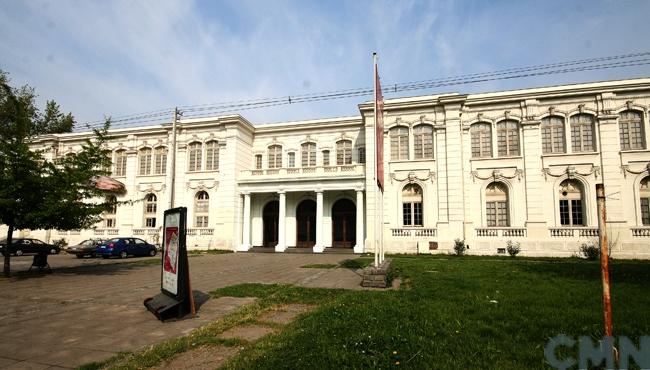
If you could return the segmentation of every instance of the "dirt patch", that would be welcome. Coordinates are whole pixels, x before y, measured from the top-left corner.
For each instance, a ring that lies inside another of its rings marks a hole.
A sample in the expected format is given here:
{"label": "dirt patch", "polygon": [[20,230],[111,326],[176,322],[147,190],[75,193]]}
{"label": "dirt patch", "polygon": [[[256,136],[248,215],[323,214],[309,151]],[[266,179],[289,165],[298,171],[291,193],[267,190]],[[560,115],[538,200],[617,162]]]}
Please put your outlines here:
{"label": "dirt patch", "polygon": [[232,357],[238,353],[240,349],[238,346],[230,347],[218,345],[212,346],[204,346],[188,351],[181,353],[172,359],[162,363],[153,369],[178,370],[182,370],[186,369],[191,370],[211,370],[219,367]]}
{"label": "dirt patch", "polygon": [[292,304],[288,305],[279,306],[263,314],[259,317],[259,321],[268,322],[285,325],[289,323],[294,320],[298,316],[303,313],[311,311],[316,307],[315,305],[299,304]]}
{"label": "dirt patch", "polygon": [[256,341],[266,335],[275,331],[274,329],[269,327],[257,325],[247,325],[243,326],[237,326],[230,329],[220,334],[218,338],[225,339],[241,339],[250,342]]}

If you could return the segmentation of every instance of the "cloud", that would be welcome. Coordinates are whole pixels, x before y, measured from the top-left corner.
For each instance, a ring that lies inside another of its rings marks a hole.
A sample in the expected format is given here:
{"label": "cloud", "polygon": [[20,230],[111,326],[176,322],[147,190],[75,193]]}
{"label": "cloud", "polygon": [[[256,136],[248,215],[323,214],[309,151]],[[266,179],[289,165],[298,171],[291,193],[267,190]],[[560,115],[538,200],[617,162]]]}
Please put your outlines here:
{"label": "cloud", "polygon": [[[189,105],[283,96],[372,86],[371,52],[379,51],[382,80],[390,83],[421,80],[463,74],[650,49],[650,39],[637,36],[650,34],[650,25],[645,19],[650,9],[648,2],[629,2],[625,8],[606,1],[577,6],[573,3],[496,2],[350,1],[320,2],[281,1],[266,2],[250,1],[196,2],[190,1],[22,1],[0,0],[3,11],[0,15],[0,67],[10,73],[15,83],[32,85],[43,98],[54,99],[77,116],[79,121],[95,121],[105,114],[114,116]],[[240,112],[255,123],[357,114],[356,104],[367,99],[362,97],[337,101],[284,106]],[[557,83],[648,75],[647,66],[625,71],[605,71],[466,86],[453,86],[411,93],[420,94],[447,91],[483,91]]]}

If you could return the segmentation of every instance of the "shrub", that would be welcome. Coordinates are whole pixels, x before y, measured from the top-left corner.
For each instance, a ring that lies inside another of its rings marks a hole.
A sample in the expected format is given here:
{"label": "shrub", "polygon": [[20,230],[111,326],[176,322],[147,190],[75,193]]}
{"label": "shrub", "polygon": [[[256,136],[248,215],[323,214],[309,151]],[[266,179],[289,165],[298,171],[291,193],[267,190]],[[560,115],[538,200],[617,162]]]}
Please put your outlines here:
{"label": "shrub", "polygon": [[57,240],[55,240],[51,243],[56,246],[57,246],[61,249],[64,249],[68,245],[67,241],[63,238]]}
{"label": "shrub", "polygon": [[454,251],[455,255],[460,256],[464,254],[467,248],[465,244],[465,241],[457,238],[454,242]]}
{"label": "shrub", "polygon": [[580,256],[589,260],[595,260],[599,258],[600,256],[600,250],[599,246],[593,243],[583,243],[580,245],[579,252]]}
{"label": "shrub", "polygon": [[519,242],[513,242],[509,240],[508,239],[506,249],[508,253],[511,257],[515,257],[521,250],[521,246]]}

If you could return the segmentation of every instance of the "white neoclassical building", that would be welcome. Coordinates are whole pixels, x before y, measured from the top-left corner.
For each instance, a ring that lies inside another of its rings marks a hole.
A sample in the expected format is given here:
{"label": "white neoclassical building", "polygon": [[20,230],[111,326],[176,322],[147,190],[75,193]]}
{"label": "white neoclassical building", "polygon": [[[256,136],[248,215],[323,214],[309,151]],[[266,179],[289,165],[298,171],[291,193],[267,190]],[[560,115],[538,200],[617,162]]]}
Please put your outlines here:
{"label": "white neoclassical building", "polygon": [[[359,253],[373,251],[375,240],[382,237],[387,253],[448,253],[456,238],[464,239],[474,254],[504,254],[507,241],[520,242],[523,255],[568,256],[575,254],[581,243],[597,240],[596,184],[604,184],[607,195],[608,236],[614,241],[613,257],[650,258],[650,166],[649,133],[650,78],[636,79],[465,95],[456,93],[385,100],[384,155],[385,186],[382,207],[378,207],[374,176],[373,106],[370,102],[359,104],[359,116],[255,125],[238,115],[180,120],[177,125],[176,146],[172,146],[172,124],[112,130],[113,177],[125,184],[127,192],[118,199],[136,201],[105,214],[103,223],[91,230],[67,231],[21,231],[43,239],[67,238],[71,243],[85,238],[136,235],[157,243],[164,210],[172,206],[188,207],[188,243],[189,247],[230,249],[239,251],[267,249],[279,252],[305,247],[317,253],[340,247]],[[89,132],[39,137],[33,144],[55,156],[76,152]]]}

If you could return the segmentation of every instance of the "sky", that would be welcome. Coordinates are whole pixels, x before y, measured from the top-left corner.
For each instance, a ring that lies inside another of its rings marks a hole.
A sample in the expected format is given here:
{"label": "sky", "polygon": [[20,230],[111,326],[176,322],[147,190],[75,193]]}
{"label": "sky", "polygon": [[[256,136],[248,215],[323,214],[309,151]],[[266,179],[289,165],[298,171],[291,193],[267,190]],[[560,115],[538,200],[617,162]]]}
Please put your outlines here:
{"label": "sky", "polygon": [[[650,76],[650,65],[478,83],[394,93],[390,93],[390,84],[464,75],[566,61],[650,51],[650,1],[601,0],[581,1],[437,1],[391,0],[310,1],[124,0],[0,0],[0,69],[8,73],[14,87],[28,84],[36,89],[40,106],[52,98],[81,123],[141,113],[198,105],[316,93],[373,86],[372,52],[379,54],[379,69],[386,98],[452,92],[467,93]],[[359,114],[357,105],[371,96],[237,111],[254,124],[353,115]]]}

